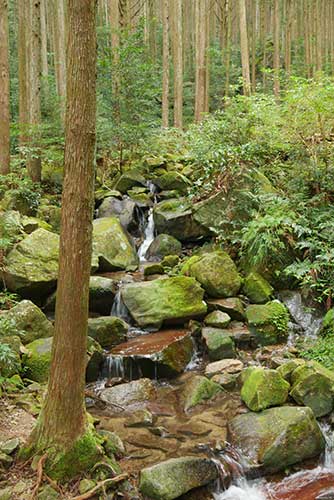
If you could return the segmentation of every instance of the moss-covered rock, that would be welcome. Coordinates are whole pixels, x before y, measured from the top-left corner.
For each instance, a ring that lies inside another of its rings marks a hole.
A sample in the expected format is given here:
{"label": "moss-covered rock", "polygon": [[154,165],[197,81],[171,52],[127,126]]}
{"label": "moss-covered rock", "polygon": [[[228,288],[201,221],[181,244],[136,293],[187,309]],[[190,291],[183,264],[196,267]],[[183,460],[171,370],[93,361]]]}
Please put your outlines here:
{"label": "moss-covered rock", "polygon": [[299,367],[300,366],[305,364],[305,360],[297,358],[295,359],[287,360],[277,368],[277,372],[288,382],[291,383],[291,376],[295,369]]}
{"label": "moss-covered rock", "polygon": [[188,456],[189,457],[174,458],[142,470],[140,474],[140,490],[143,495],[156,500],[172,500],[179,497],[191,490],[205,485],[215,480],[218,476],[218,470],[215,464],[211,460],[203,458]]}
{"label": "moss-covered rock", "polygon": [[179,194],[186,194],[187,190],[190,185],[190,181],[185,176],[180,173],[176,171],[170,171],[154,179],[154,184],[164,191],[176,190]]}
{"label": "moss-covered rock", "polygon": [[123,456],[125,452],[125,448],[123,443],[120,437],[116,433],[106,430],[101,429],[97,432],[103,439],[102,445],[108,457],[115,455],[119,457]]}
{"label": "moss-covered rock", "polygon": [[124,194],[125,193],[129,190],[135,186],[144,186],[146,185],[146,181],[145,179],[138,171],[134,170],[128,170],[127,172],[123,173],[119,179],[117,181],[114,186],[114,189],[119,191]]}
{"label": "moss-covered rock", "polygon": [[[3,314],[3,317],[8,319],[13,328],[12,334],[19,336],[23,344],[27,344],[32,342],[35,340],[52,336],[54,332],[54,328],[52,324],[41,310],[32,302],[28,300],[23,300],[11,309]],[[1,330],[0,332],[0,338],[1,336]]]}
{"label": "moss-covered rock", "polygon": [[231,318],[228,314],[218,310],[212,312],[205,317],[204,322],[206,326],[217,328],[224,328],[228,327],[229,323],[231,322]]}
{"label": "moss-covered rock", "polygon": [[175,255],[166,255],[161,262],[162,267],[166,270],[169,270],[173,268],[178,264],[180,260],[179,256]]}
{"label": "moss-covered rock", "polygon": [[166,234],[159,234],[153,241],[149,247],[146,254],[146,258],[151,259],[155,258],[160,259],[166,256],[171,255],[180,255],[182,248],[182,244],[177,239],[170,235]]}
{"label": "moss-covered rock", "polygon": [[98,257],[99,267],[99,271],[134,270],[138,267],[138,258],[135,249],[120,223],[118,219],[113,217],[96,219],[93,224],[93,254]]}
{"label": "moss-covered rock", "polygon": [[250,272],[247,276],[244,282],[243,289],[244,294],[249,298],[252,303],[257,304],[264,304],[268,302],[272,296],[274,290],[268,281],[259,274],[255,272]]}
{"label": "moss-covered rock", "polygon": [[290,385],[286,380],[284,380],[278,372],[274,370],[269,370],[262,368],[257,368],[249,373],[244,382],[241,392],[241,398],[248,407],[250,409],[255,412],[263,410],[273,406],[281,405],[285,403],[288,397]]}
{"label": "moss-covered rock", "polygon": [[287,339],[288,331],[288,327],[289,315],[287,309],[281,302],[275,300],[263,305],[252,305],[246,308],[246,314],[251,332],[255,335],[257,342],[261,345],[265,345],[276,344]]}
{"label": "moss-covered rock", "polygon": [[7,256],[4,270],[1,274],[8,289],[13,292],[17,292],[24,297],[31,298],[40,298],[48,294],[55,288],[58,272],[59,242],[59,236],[49,231],[42,229],[38,229],[21,241]]}
{"label": "moss-covered rock", "polygon": [[103,348],[110,348],[125,341],[127,336],[128,326],[126,322],[121,319],[117,317],[107,316],[102,316],[97,318],[90,318],[88,321],[88,335],[92,338],[96,340]]}
{"label": "moss-covered rock", "polygon": [[142,378],[128,383],[122,384],[109,388],[107,388],[101,391],[101,399],[108,404],[114,405],[118,405],[123,408],[134,406],[141,404],[146,401],[150,401],[156,397],[156,390],[152,381],[146,378]]}
{"label": "moss-covered rock", "polygon": [[109,197],[104,199],[98,210],[98,217],[101,218],[117,217],[119,219],[120,223],[125,230],[130,230],[136,227],[135,216],[135,210],[136,206],[135,202],[130,199],[126,197],[120,200],[114,197]]}
{"label": "moss-covered rock", "polygon": [[215,252],[205,253],[204,254],[192,257],[185,265],[182,271],[185,274],[193,277],[202,284],[203,287],[210,297],[231,297],[237,294],[240,288],[242,281],[240,276],[234,263],[227,253],[220,251]]}
{"label": "moss-covered rock", "polygon": [[186,411],[213,398],[222,390],[220,386],[211,380],[203,376],[195,375],[186,383],[183,389],[184,409]]}
{"label": "moss-covered rock", "polygon": [[144,276],[149,276],[156,275],[154,274],[160,275],[164,274],[164,270],[163,266],[159,263],[153,263],[145,266],[144,271]]}
{"label": "moss-covered rock", "polygon": [[228,441],[239,450],[246,462],[249,469],[262,469],[266,472],[272,472],[283,470],[289,466],[320,455],[325,447],[325,441],[311,409],[306,407],[300,407],[282,406],[284,407],[271,408],[258,413],[248,413],[235,417],[228,425]]}
{"label": "moss-covered rock", "polygon": [[30,234],[36,230],[41,228],[50,231],[52,231],[52,226],[46,222],[36,217],[32,217],[25,216],[21,217],[21,223],[23,230],[26,234]]}
{"label": "moss-covered rock", "polygon": [[121,292],[122,298],[131,315],[138,325],[144,327],[148,326],[160,328],[163,323],[172,321],[182,323],[188,319],[204,315],[206,311],[206,305],[203,301],[204,292],[195,279],[186,277],[175,277],[158,279],[148,282],[133,283],[123,286]]}
{"label": "moss-covered rock", "polygon": [[205,342],[209,357],[210,361],[217,361],[222,359],[226,359],[233,358],[236,356],[234,340],[229,335],[227,330],[220,329],[216,328],[207,327],[202,329],[202,336]]}
{"label": "moss-covered rock", "polygon": [[334,373],[316,362],[310,361],[296,368],[291,375],[292,388],[290,394],[297,403],[311,408],[315,416],[318,417],[324,416],[330,413],[334,407]]}
{"label": "moss-covered rock", "polygon": [[60,233],[61,215],[61,210],[60,206],[50,204],[50,203],[43,200],[38,209],[37,216],[40,219],[44,221],[50,225],[55,233]]}
{"label": "moss-covered rock", "polygon": [[230,316],[232,320],[237,321],[245,321],[246,317],[245,310],[242,302],[240,298],[236,297],[231,297],[224,299],[209,299],[207,302],[208,306],[208,310],[211,311],[218,310],[226,313]]}
{"label": "moss-covered rock", "polygon": [[334,308],[331,308],[326,314],[323,320],[321,331],[321,334],[324,335],[330,334],[334,334]]}
{"label": "moss-covered rock", "polygon": [[154,221],[157,232],[171,235],[181,241],[192,241],[208,234],[208,231],[203,228],[195,221],[194,221],[191,209],[191,203],[183,199],[173,199],[159,202],[154,209]]}

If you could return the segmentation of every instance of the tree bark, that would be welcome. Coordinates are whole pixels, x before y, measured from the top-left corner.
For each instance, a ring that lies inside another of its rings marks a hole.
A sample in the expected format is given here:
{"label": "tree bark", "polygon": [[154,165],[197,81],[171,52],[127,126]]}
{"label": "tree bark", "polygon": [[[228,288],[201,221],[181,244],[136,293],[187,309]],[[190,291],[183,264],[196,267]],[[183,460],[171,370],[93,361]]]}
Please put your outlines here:
{"label": "tree bark", "polygon": [[170,50],[169,35],[169,0],[162,0],[163,31],[163,67],[162,102],[162,125],[165,129],[169,127],[169,87],[170,65],[170,58],[169,54]]}
{"label": "tree bark", "polygon": [[[35,432],[32,437],[35,448],[49,451],[48,460],[54,460],[53,467],[49,465],[55,477],[62,475],[69,476],[78,472],[80,468],[87,468],[89,460],[97,457],[98,449],[97,444],[86,438],[84,456],[76,464],[74,451],[77,443],[82,441],[89,433],[84,401],[85,377],[87,342],[88,300],[92,247],[92,224],[94,193],[94,165],[96,133],[96,3],[90,0],[68,0],[67,85],[67,96],[65,130],[65,171],[62,201],[59,274],[57,294],[55,328],[48,390]],[[64,463],[73,468],[64,472]],[[61,469],[57,458],[63,463]]]}
{"label": "tree bark", "polygon": [[65,9],[64,0],[52,0],[53,35],[54,35],[55,70],[56,76],[57,92],[60,99],[61,113],[62,122],[64,123],[65,119],[66,93],[66,46],[65,33],[66,29],[65,22]]}
{"label": "tree bark", "polygon": [[239,11],[240,33],[241,59],[242,63],[243,89],[244,95],[249,96],[251,91],[250,72],[249,55],[247,26],[246,5],[245,0],[239,0]]}
{"label": "tree bark", "polygon": [[182,25],[182,0],[171,0],[172,24],[172,38],[173,48],[174,70],[174,127],[182,129],[183,125],[183,48]]}
{"label": "tree bark", "polygon": [[274,0],[274,37],[273,35],[274,41],[274,94],[276,98],[279,98],[280,92],[280,33],[280,17],[279,0]]}
{"label": "tree bark", "polygon": [[0,0],[0,174],[4,175],[10,172],[10,117],[9,94],[9,59],[8,54],[9,50],[8,29],[8,4],[7,0]]}
{"label": "tree bark", "polygon": [[208,5],[207,0],[196,0],[195,9],[196,7],[195,16],[196,48],[196,67],[195,88],[196,86],[195,95],[195,122],[199,123],[202,119],[202,116],[205,111],[206,101],[206,95],[207,83],[206,85],[207,71],[206,67],[207,59],[206,55],[207,47],[207,31],[206,12]]}

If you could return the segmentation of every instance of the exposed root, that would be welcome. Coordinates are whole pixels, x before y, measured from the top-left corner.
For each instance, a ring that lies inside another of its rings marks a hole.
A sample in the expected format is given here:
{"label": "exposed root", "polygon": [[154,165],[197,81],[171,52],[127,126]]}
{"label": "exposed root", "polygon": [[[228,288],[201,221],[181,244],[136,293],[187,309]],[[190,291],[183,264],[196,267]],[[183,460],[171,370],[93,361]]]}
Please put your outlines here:
{"label": "exposed root", "polygon": [[47,458],[47,454],[44,454],[40,459],[38,462],[37,467],[37,477],[36,484],[34,488],[31,496],[31,500],[33,500],[36,496],[43,480],[43,467],[45,462]]}
{"label": "exposed root", "polygon": [[94,488],[82,495],[76,496],[69,499],[70,500],[86,500],[92,498],[99,490],[104,488],[124,481],[128,478],[128,474],[124,473],[117,476],[116,477],[107,479],[98,483]]}

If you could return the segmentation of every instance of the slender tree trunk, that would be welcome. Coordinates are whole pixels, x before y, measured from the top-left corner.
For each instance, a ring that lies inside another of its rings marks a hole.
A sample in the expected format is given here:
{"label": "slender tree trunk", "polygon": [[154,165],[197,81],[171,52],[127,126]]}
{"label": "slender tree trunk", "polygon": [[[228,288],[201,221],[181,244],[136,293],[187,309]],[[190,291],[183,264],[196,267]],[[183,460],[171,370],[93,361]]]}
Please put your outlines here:
{"label": "slender tree trunk", "polygon": [[31,22],[30,45],[30,58],[29,63],[30,75],[29,82],[30,86],[29,99],[29,124],[30,128],[29,135],[29,142],[30,150],[27,165],[29,175],[34,182],[40,182],[41,178],[40,138],[41,106],[41,40],[40,5],[40,0],[30,0],[30,16]]}
{"label": "slender tree trunk", "polygon": [[277,99],[280,94],[280,35],[280,9],[279,0],[274,0],[274,37],[273,35],[274,41],[274,94]]}
{"label": "slender tree trunk", "polygon": [[173,60],[174,58],[174,126],[177,128],[183,128],[183,55],[182,22],[182,0],[171,0],[172,24]]}
{"label": "slender tree trunk", "polygon": [[[46,0],[41,0],[41,47],[42,75],[43,79],[47,79],[48,75],[48,60],[47,37],[47,19],[46,4]],[[46,89],[46,83],[44,80],[43,85]]]}
{"label": "slender tree trunk", "polygon": [[10,117],[9,94],[9,59],[8,54],[9,50],[8,29],[8,4],[7,0],[0,0],[0,174],[7,174],[10,170]]}
{"label": "slender tree trunk", "polygon": [[[63,475],[71,475],[92,466],[92,461],[98,457],[100,452],[88,428],[84,399],[87,335],[89,281],[90,274],[92,246],[92,223],[94,192],[94,165],[96,130],[96,33],[95,29],[96,5],[93,0],[68,0],[67,86],[67,97],[65,131],[65,172],[62,203],[59,274],[57,295],[55,329],[48,391],[35,432],[32,437],[36,444],[36,448],[49,451],[50,468],[54,476]],[[60,462],[69,466],[71,470],[59,470]]]}
{"label": "slender tree trunk", "polygon": [[225,95],[228,96],[230,88],[230,70],[231,48],[231,27],[232,23],[231,16],[231,11],[230,0],[225,0],[226,18],[226,31],[225,54]]}
{"label": "slender tree trunk", "polygon": [[169,127],[169,87],[170,65],[170,58],[169,54],[170,50],[169,35],[169,0],[162,0],[163,31],[163,74],[162,97],[162,125],[165,129]]}
{"label": "slender tree trunk", "polygon": [[65,9],[64,0],[52,0],[52,5],[53,31],[54,39],[55,67],[57,90],[61,103],[61,115],[62,121],[64,124],[65,116],[66,94],[66,66],[65,32],[66,27],[65,24]]}
{"label": "slender tree trunk", "polygon": [[29,53],[27,30],[27,26],[29,26],[30,12],[30,8],[29,3],[26,1],[18,3],[18,67],[19,91],[19,119],[20,133],[19,142],[21,149],[27,142],[27,130],[28,120],[29,84],[29,74],[27,64],[27,57]]}
{"label": "slender tree trunk", "polygon": [[240,33],[241,59],[242,63],[242,67],[243,85],[244,95],[250,95],[251,90],[250,73],[249,55],[248,42],[247,23],[246,6],[245,0],[239,0],[239,11]]}
{"label": "slender tree trunk", "polygon": [[196,34],[196,80],[195,103],[195,122],[199,123],[202,119],[202,116],[205,111],[206,101],[206,93],[207,83],[206,85],[207,71],[206,66],[207,60],[206,56],[207,42],[207,23],[202,20],[206,20],[206,16],[208,4],[207,0],[196,0],[195,30]]}
{"label": "slender tree trunk", "polygon": [[286,0],[286,15],[287,17],[285,35],[285,69],[288,77],[289,75],[290,77],[291,69],[291,34],[292,22],[293,18],[292,17],[293,11],[292,0]]}

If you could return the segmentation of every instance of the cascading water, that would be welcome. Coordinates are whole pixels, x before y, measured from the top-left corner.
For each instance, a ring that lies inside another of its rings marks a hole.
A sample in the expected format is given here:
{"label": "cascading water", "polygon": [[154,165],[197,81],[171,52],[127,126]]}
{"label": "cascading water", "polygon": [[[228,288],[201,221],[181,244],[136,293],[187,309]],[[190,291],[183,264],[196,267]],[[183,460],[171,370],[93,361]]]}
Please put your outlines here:
{"label": "cascading water", "polygon": [[148,182],[148,187],[150,192],[153,196],[154,205],[150,209],[148,215],[147,222],[144,229],[144,239],[138,250],[138,256],[140,262],[146,262],[146,253],[151,243],[153,242],[155,234],[155,227],[153,211],[154,211],[154,206],[156,203],[156,187],[152,182]]}
{"label": "cascading water", "polygon": [[122,299],[121,294],[121,283],[119,289],[117,292],[114,299],[110,315],[116,317],[117,317],[126,321],[129,322],[129,313]]}

